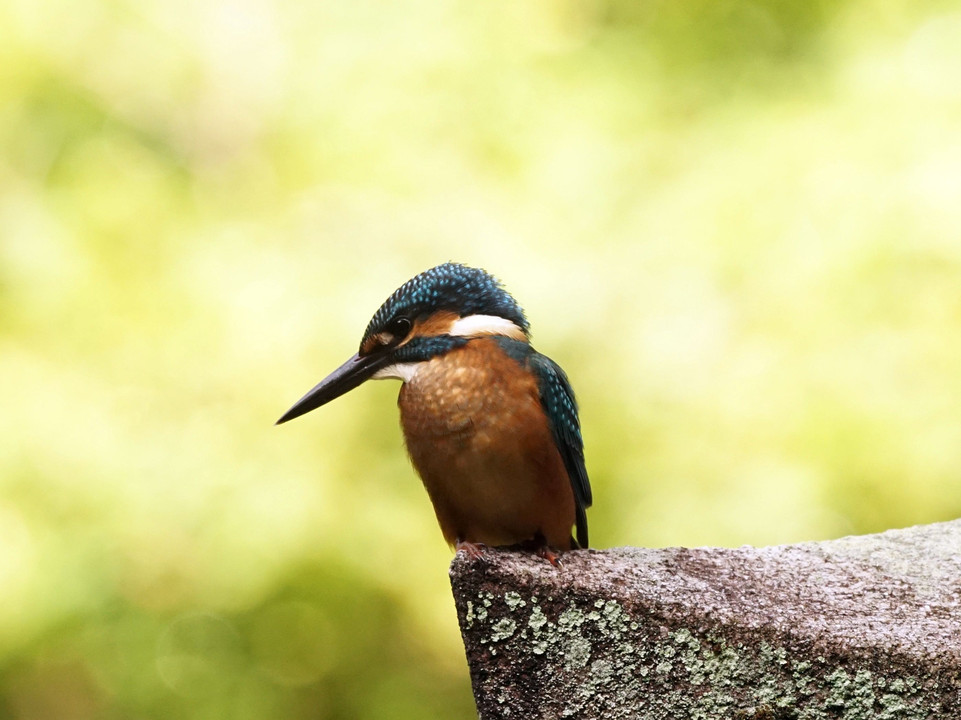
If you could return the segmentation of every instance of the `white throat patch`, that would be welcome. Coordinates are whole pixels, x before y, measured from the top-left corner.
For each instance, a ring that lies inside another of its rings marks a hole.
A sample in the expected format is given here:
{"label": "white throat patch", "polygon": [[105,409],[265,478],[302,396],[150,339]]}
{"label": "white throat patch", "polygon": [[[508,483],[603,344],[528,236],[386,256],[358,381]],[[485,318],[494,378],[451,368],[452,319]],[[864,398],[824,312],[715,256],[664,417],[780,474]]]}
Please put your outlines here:
{"label": "white throat patch", "polygon": [[412,363],[398,363],[384,367],[376,372],[372,377],[374,379],[385,379],[394,378],[399,379],[406,383],[412,380],[422,363],[418,362]]}

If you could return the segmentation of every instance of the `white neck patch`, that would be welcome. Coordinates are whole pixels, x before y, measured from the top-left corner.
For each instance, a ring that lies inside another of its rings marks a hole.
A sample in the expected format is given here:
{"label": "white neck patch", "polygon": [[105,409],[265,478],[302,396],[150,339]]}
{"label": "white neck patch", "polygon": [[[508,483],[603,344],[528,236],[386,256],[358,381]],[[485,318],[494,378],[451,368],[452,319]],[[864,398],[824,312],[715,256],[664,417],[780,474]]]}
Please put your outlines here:
{"label": "white neck patch", "polygon": [[488,335],[501,335],[517,340],[527,340],[524,332],[516,323],[503,317],[488,315],[470,315],[455,320],[448,331],[450,335],[465,337],[474,337]]}

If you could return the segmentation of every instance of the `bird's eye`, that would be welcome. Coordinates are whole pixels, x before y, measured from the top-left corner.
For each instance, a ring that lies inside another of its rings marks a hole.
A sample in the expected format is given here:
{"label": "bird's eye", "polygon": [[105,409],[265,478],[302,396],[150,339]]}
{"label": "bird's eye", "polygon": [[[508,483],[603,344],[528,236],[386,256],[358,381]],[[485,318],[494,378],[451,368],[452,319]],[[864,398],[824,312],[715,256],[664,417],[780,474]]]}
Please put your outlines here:
{"label": "bird's eye", "polygon": [[408,334],[412,327],[411,322],[408,318],[400,316],[395,318],[387,325],[386,330],[398,340],[404,338]]}

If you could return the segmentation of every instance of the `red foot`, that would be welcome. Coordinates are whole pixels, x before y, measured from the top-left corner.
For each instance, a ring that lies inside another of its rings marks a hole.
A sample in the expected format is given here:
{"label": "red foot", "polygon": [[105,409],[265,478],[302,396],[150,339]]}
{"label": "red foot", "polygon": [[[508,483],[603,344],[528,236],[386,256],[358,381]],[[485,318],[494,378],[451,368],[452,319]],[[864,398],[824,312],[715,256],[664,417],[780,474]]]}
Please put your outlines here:
{"label": "red foot", "polygon": [[561,564],[560,559],[560,553],[545,545],[538,548],[536,552],[538,556],[543,558],[556,568],[559,568]]}
{"label": "red foot", "polygon": [[522,543],[520,547],[533,552],[538,556],[548,561],[554,567],[558,569],[561,565],[560,557],[561,553],[549,546],[546,540],[541,533],[537,533],[533,538]]}
{"label": "red foot", "polygon": [[472,559],[478,559],[482,557],[487,546],[482,543],[475,543],[467,541],[458,540],[455,546],[455,550],[458,552],[462,550]]}

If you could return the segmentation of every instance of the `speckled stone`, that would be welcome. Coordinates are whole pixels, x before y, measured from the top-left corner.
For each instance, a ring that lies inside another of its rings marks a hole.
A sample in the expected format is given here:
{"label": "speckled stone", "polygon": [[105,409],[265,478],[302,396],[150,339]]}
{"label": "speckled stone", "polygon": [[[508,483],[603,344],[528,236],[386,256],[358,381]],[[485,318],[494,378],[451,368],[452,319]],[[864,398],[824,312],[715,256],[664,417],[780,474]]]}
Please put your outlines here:
{"label": "speckled stone", "polygon": [[451,578],[480,720],[550,718],[740,720],[813,720],[822,718],[894,720],[961,719],[961,520],[826,542],[760,548],[626,549],[566,552],[559,570],[537,556],[517,551],[489,549],[477,560],[460,553],[451,565]]}

